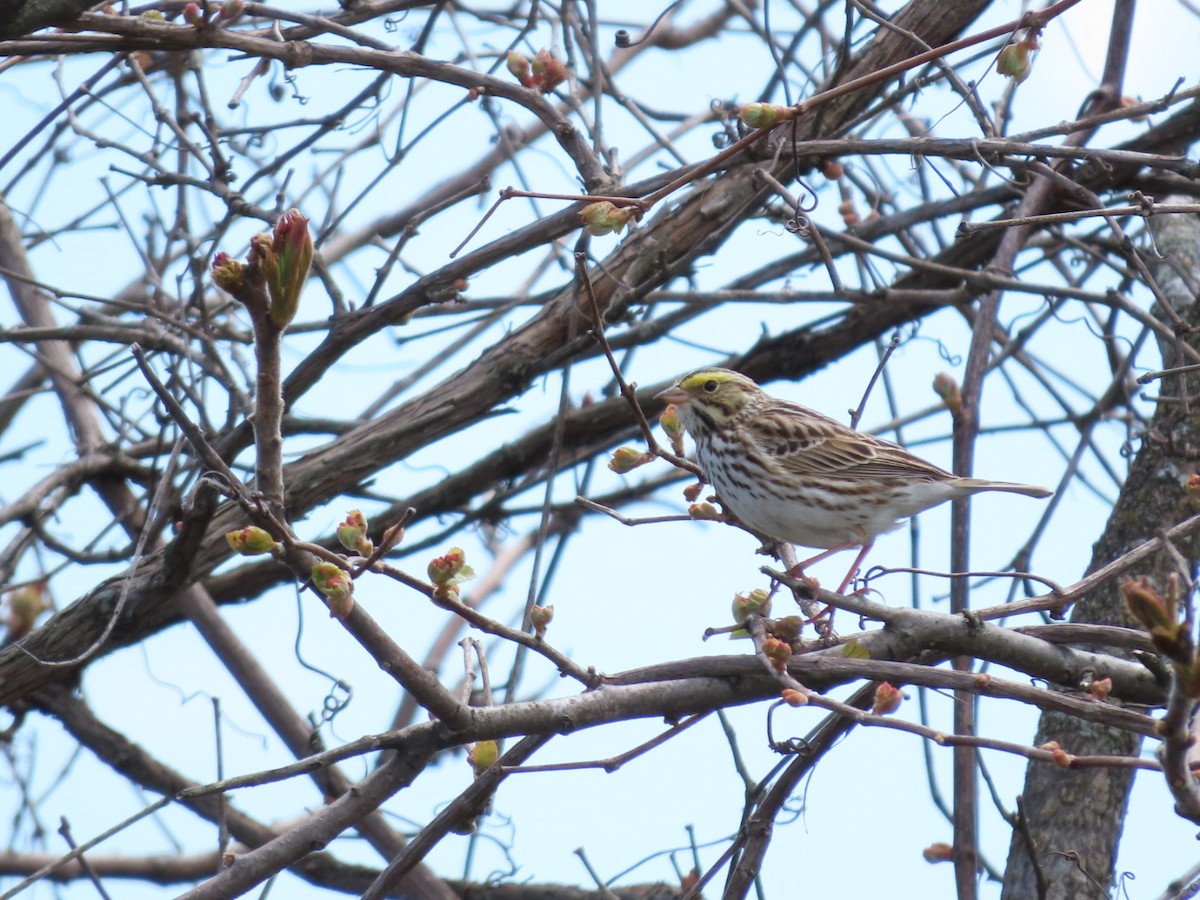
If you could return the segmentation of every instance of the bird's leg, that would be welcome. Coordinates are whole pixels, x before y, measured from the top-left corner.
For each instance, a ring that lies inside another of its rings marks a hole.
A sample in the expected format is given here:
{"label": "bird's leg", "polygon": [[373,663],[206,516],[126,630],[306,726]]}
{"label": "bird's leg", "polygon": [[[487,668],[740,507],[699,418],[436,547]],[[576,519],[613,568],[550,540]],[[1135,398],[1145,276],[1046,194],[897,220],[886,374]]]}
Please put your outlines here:
{"label": "bird's leg", "polygon": [[[804,582],[815,594],[820,588],[819,582],[804,573],[804,569],[835,554],[859,545],[848,543],[830,548],[789,568],[787,574]],[[806,619],[803,624],[815,623],[824,619],[824,627],[818,629],[823,632],[832,632],[832,620],[835,607],[827,604],[822,611]],[[839,588],[838,593],[842,593],[866,552],[869,546],[861,551],[846,579]]]}
{"label": "bird's leg", "polygon": [[813,583],[813,579],[808,578],[803,571],[810,566],[827,558],[837,553],[856,546],[855,544],[842,544],[826,550],[806,560],[797,563],[788,569],[787,574],[792,577],[800,578],[808,582]]}
{"label": "bird's leg", "polygon": [[[787,575],[801,580],[815,591],[819,589],[820,583],[806,575],[803,570],[807,567],[844,550],[853,548],[856,544],[844,544],[827,550],[788,569]],[[860,550],[848,572],[836,592],[844,595],[846,588],[850,585],[862,562],[873,546],[873,540],[860,545]],[[825,619],[826,628],[831,630],[833,614],[836,606],[829,604],[821,612],[805,620],[803,624],[809,624]]]}
{"label": "bird's leg", "polygon": [[846,589],[852,582],[864,559],[867,554],[873,547],[873,541],[869,541],[863,544],[850,569],[836,592],[843,595]]}

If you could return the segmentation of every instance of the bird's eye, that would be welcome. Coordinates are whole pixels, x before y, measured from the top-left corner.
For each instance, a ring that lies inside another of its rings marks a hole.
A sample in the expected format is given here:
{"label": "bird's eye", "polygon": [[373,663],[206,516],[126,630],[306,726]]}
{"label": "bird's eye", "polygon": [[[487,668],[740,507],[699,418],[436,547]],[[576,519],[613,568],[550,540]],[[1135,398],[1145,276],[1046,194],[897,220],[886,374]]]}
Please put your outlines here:
{"label": "bird's eye", "polygon": [[708,393],[712,393],[716,391],[718,384],[715,380],[710,380],[705,382],[703,386],[703,390]]}

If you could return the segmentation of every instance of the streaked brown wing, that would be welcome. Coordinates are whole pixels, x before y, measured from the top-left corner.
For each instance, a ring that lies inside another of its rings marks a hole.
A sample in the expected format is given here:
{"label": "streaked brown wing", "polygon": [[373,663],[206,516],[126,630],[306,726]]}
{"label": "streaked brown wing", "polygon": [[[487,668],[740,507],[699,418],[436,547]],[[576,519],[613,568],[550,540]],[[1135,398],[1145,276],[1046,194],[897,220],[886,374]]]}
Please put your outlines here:
{"label": "streaked brown wing", "polygon": [[799,475],[831,474],[857,479],[888,478],[910,478],[916,480],[938,480],[953,476],[887,441],[854,431],[833,420],[806,409],[788,404],[779,404],[758,417],[752,430],[755,444],[762,453],[774,459],[787,472]]}

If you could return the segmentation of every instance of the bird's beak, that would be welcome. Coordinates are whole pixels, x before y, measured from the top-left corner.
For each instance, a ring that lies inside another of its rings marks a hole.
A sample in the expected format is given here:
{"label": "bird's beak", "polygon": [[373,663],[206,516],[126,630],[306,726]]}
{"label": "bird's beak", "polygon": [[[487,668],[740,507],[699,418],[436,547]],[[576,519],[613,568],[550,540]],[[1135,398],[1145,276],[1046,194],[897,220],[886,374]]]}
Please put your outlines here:
{"label": "bird's beak", "polygon": [[690,395],[677,385],[674,385],[655,395],[655,399],[661,400],[666,403],[682,404],[690,400]]}

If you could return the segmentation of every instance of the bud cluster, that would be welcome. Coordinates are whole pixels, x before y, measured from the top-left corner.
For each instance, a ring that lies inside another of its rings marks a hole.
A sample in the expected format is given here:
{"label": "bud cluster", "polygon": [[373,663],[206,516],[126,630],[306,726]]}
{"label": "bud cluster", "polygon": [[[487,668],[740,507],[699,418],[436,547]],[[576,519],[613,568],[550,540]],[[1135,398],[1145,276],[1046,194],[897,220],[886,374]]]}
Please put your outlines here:
{"label": "bud cluster", "polygon": [[534,89],[544,93],[550,93],[567,79],[567,70],[565,65],[544,48],[537,52],[532,61],[520,53],[514,50],[508,52],[506,62],[508,70],[524,87]]}
{"label": "bud cluster", "polygon": [[282,216],[271,233],[258,233],[251,238],[247,262],[236,261],[225,252],[217,253],[213,260],[212,275],[214,283],[239,301],[252,307],[263,302],[262,297],[269,298],[266,311],[272,323],[281,330],[291,322],[297,312],[301,291],[308,277],[313,257],[313,244],[306,217],[294,208]]}

